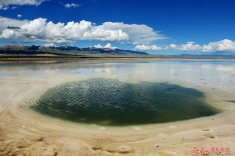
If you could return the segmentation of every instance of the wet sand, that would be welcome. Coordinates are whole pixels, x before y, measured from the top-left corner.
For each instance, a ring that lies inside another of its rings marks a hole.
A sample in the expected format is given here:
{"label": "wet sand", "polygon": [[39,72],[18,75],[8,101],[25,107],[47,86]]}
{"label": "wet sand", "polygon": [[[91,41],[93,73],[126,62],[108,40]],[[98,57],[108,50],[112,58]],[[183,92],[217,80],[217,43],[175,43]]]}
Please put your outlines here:
{"label": "wet sand", "polygon": [[[212,147],[230,147],[231,156],[235,153],[234,149],[235,145],[235,105],[234,92],[230,92],[225,90],[219,89],[214,90],[208,87],[204,87],[200,88],[210,97],[208,102],[212,105],[224,110],[223,112],[214,116],[206,117],[184,121],[158,124],[118,127],[103,127],[96,125],[88,125],[70,122],[52,118],[36,113],[28,108],[28,104],[34,101],[48,89],[59,84],[72,81],[86,79],[89,75],[82,75],[70,74],[62,72],[57,72],[53,73],[53,69],[42,73],[38,70],[38,74],[34,73],[21,72],[14,74],[7,74],[1,73],[0,78],[0,155],[41,155],[45,156],[56,155],[92,156],[111,155],[123,155],[170,156],[191,155],[192,146],[196,146],[199,150],[203,147],[207,147],[208,151]],[[196,84],[178,82],[187,87],[191,85],[196,87]],[[219,155],[219,153],[213,152],[208,152],[212,155]]]}

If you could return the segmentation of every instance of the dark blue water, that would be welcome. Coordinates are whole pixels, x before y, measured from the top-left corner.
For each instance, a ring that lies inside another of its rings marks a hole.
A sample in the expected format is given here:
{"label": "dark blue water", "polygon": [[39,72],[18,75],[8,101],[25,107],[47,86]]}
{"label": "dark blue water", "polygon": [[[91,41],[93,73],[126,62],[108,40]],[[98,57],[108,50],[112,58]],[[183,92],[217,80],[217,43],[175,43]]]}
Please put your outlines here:
{"label": "dark blue water", "polygon": [[220,111],[210,106],[206,103],[204,94],[196,89],[186,88],[175,84],[151,82],[127,83],[112,79],[97,78],[95,79],[89,79],[85,81],[71,82],[63,84],[47,90],[38,100],[35,105],[29,106],[34,110],[43,114],[56,118],[68,120],[81,123],[94,124],[110,126],[119,126],[132,125],[147,124],[160,123],[183,120],[213,115]]}

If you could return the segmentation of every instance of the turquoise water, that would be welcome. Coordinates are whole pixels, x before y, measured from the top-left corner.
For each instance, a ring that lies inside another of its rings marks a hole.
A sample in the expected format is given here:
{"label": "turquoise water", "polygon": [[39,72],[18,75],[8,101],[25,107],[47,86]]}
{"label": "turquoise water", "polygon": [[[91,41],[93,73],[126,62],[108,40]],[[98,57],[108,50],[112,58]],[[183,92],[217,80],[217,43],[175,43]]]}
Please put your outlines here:
{"label": "turquoise water", "polygon": [[78,81],[66,83],[47,90],[31,108],[36,111],[49,116],[81,123],[94,124],[110,126],[114,126],[135,125],[144,124],[161,123],[195,118],[212,115],[218,113],[218,110],[208,105],[205,101],[205,97],[203,93],[195,89],[189,88],[185,88],[179,85],[167,83],[148,82],[142,81],[138,83],[130,83],[122,82],[116,79],[96,78],[92,78],[84,81]]}

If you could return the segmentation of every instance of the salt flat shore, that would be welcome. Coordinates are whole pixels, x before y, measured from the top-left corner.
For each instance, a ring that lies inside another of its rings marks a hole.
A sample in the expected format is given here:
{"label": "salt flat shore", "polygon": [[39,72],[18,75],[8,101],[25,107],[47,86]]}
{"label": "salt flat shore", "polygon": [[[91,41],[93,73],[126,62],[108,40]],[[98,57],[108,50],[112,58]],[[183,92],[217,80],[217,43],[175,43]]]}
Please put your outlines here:
{"label": "salt flat shore", "polygon": [[[230,92],[225,90],[210,90],[206,88],[202,88],[208,95],[213,97],[213,100],[208,102],[216,107],[222,109],[222,113],[212,116],[183,121],[160,124],[140,125],[136,126],[116,127],[104,127],[97,125],[88,125],[70,122],[57,119],[42,115],[31,110],[27,107],[32,103],[49,88],[66,82],[85,79],[89,76],[85,75],[76,75],[60,72],[54,72],[51,70],[46,70],[42,74],[40,71],[31,73],[26,70],[23,74],[21,68],[9,67],[0,74],[0,152],[0,156],[11,155],[22,155],[63,156],[67,155],[72,156],[110,156],[120,155],[141,156],[182,156],[191,155],[191,151],[193,146],[197,147],[199,154],[202,147],[206,147],[209,151],[209,155],[220,155],[220,153],[210,151],[211,147],[219,147],[230,148],[230,156],[235,154],[235,102],[234,92]],[[6,70],[14,71],[14,74]],[[183,84],[187,87],[188,83]]]}
{"label": "salt flat shore", "polygon": [[96,60],[107,59],[112,60],[117,59],[121,60],[132,59],[175,59],[227,59],[231,60],[235,59],[235,56],[213,56],[207,55],[209,56],[203,55],[197,55],[199,56],[193,55],[192,56],[184,55],[186,56],[182,55],[114,55],[104,54],[84,55],[80,55],[74,56],[70,55],[66,56],[62,56],[47,54],[27,55],[12,55],[0,54],[0,61],[57,61],[80,60],[87,60],[85,59],[92,60]]}

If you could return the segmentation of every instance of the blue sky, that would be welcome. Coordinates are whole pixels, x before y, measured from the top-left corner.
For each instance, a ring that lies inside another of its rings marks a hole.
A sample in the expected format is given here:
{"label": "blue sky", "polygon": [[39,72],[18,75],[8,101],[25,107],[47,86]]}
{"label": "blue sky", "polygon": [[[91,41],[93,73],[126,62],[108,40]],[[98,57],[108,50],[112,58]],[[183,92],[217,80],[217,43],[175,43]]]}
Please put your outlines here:
{"label": "blue sky", "polygon": [[42,0],[0,0],[0,46],[8,44],[30,45],[34,44],[39,45],[53,46],[66,45],[72,45],[80,47],[93,46],[97,47],[116,48],[143,51],[153,54],[210,54],[214,53],[235,54],[235,0],[136,0]]}

